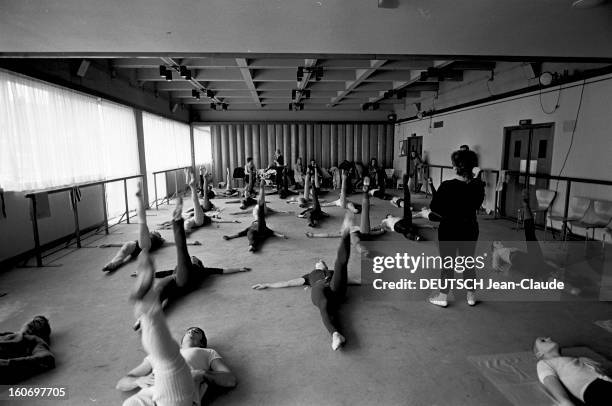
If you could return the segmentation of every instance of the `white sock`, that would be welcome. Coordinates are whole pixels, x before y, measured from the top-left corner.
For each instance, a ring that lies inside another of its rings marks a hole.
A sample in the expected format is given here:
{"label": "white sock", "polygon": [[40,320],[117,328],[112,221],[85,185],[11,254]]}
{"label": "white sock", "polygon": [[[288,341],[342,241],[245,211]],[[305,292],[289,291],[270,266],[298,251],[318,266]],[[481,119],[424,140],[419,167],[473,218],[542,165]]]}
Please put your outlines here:
{"label": "white sock", "polygon": [[346,341],[344,337],[339,333],[338,332],[334,332],[332,335],[332,343],[331,345],[333,350],[335,351]]}

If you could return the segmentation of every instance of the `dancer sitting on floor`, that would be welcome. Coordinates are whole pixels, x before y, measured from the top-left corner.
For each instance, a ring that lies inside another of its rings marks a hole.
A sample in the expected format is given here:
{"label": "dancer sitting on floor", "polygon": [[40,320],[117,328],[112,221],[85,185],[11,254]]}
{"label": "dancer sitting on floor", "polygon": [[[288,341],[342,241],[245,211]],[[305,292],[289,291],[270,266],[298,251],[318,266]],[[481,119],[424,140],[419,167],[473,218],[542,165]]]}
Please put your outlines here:
{"label": "dancer sitting on floor", "polygon": [[252,286],[253,289],[260,290],[268,288],[281,288],[301,286],[311,286],[311,302],[319,309],[324,326],[330,334],[332,339],[331,347],[335,351],[347,341],[341,333],[339,319],[339,309],[345,298],[348,281],[348,272],[347,267],[350,254],[350,230],[352,223],[352,214],[347,212],[344,219],[341,230],[341,241],[338,249],[333,271],[328,270],[326,263],[320,259],[315,265],[315,270],[301,277],[287,281],[271,283],[260,283]]}
{"label": "dancer sitting on floor", "polygon": [[[120,381],[121,387],[134,384],[145,389],[126,400],[122,405],[129,406],[151,405],[184,406],[200,405],[202,395],[208,381],[220,386],[231,387],[236,386],[236,380],[231,372],[217,356],[216,352],[202,351],[195,349],[204,345],[204,339],[200,337],[197,330],[190,329],[182,341],[181,347],[173,340],[160,305],[159,289],[153,288],[154,274],[154,265],[147,248],[143,248],[143,254],[139,260],[138,278],[131,298],[134,302],[134,313],[142,328],[141,341],[148,356],[146,360],[148,365],[141,365],[142,369],[131,373],[144,373],[149,364],[151,374],[137,382]],[[180,218],[180,210],[176,217]]]}
{"label": "dancer sitting on floor", "polygon": [[[298,215],[299,218],[308,218],[308,227],[314,227],[318,226],[320,222],[325,218],[329,217],[329,215],[321,210],[321,206],[318,199],[318,191],[316,187],[312,187],[313,202],[313,206],[310,208],[308,208]],[[315,172],[315,180],[318,176]]]}
{"label": "dancer sitting on floor", "polygon": [[362,208],[361,205],[352,202],[347,199],[348,190],[349,186],[348,175],[345,170],[341,170],[341,188],[340,195],[338,199],[334,201],[322,204],[321,207],[330,207],[334,206],[339,207],[346,209],[355,214],[360,213]]}
{"label": "dancer sitting on floor", "polygon": [[4,332],[0,333],[0,384],[14,384],[55,367],[55,358],[49,347],[51,330],[49,323],[46,317],[40,315],[35,317],[27,323],[17,332]]}
{"label": "dancer sitting on floor", "polygon": [[539,380],[553,397],[558,405],[570,406],[575,404],[571,396],[580,401],[586,406],[608,406],[612,397],[612,378],[605,374],[601,364],[589,358],[562,356],[559,344],[548,337],[538,337],[535,341],[533,348],[534,353],[537,359],[537,372]]}
{"label": "dancer sitting on floor", "polygon": [[230,235],[224,235],[223,238],[227,240],[238,238],[246,236],[249,242],[249,251],[254,252],[259,249],[265,240],[269,237],[274,236],[282,238],[287,238],[285,235],[275,232],[267,227],[265,219],[266,205],[265,198],[264,183],[260,181],[260,188],[258,202],[258,208],[257,219],[249,227],[238,233]]}

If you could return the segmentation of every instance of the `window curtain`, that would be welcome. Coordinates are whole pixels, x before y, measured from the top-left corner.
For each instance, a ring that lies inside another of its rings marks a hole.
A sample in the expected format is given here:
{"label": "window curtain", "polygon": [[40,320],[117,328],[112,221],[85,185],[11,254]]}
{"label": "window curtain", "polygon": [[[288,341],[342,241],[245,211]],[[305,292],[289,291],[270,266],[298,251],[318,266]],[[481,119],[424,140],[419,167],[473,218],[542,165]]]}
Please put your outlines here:
{"label": "window curtain", "polygon": [[[143,115],[143,125],[145,152],[147,171],[149,201],[155,200],[155,188],[153,172],[182,167],[191,166],[191,154],[190,127],[188,125],[145,112]],[[159,199],[167,195],[165,174],[161,173],[156,176],[157,182],[157,195]]]}
{"label": "window curtain", "polygon": [[200,127],[193,127],[194,139],[194,148],[195,160],[196,166],[205,165],[208,170],[212,172],[212,162],[213,158],[212,156],[211,133],[209,126],[204,126]]}
{"label": "window curtain", "polygon": [[0,164],[0,186],[9,191],[27,191],[134,175],[139,173],[136,127],[132,109],[25,77],[0,70]]}

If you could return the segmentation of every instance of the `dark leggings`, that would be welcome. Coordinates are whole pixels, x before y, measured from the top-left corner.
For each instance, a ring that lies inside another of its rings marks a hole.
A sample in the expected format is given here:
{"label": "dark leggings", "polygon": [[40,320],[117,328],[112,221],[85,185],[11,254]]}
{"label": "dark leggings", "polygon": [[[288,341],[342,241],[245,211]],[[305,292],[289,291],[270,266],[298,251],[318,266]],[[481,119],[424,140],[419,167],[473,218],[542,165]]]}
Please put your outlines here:
{"label": "dark leggings", "polygon": [[[445,228],[441,223],[439,230],[439,249],[443,264],[446,257],[450,257],[455,258],[459,256],[466,257],[468,256],[473,257],[475,252],[479,231],[478,233],[478,224],[467,224],[463,225],[453,224],[445,224]],[[453,268],[441,269],[441,279],[448,280],[453,279],[455,272]],[[470,269],[465,269],[462,274],[464,280],[475,279],[476,274],[474,268]],[[447,294],[451,288],[448,283],[440,292]],[[445,229],[454,230],[446,233]],[[459,229],[463,232],[456,233]]]}
{"label": "dark leggings", "polygon": [[403,216],[401,220],[394,224],[394,231],[403,235],[407,238],[412,240],[416,240],[419,236],[417,230],[414,226],[412,222],[411,201],[411,195],[410,191],[408,187],[408,177],[405,175],[403,178],[403,183],[404,195],[403,199],[399,199],[404,203],[403,210]]}
{"label": "dark leggings", "polygon": [[324,215],[321,209],[320,203],[318,197],[319,192],[316,187],[313,186],[312,190],[313,200],[313,207],[305,211],[305,215],[306,214],[309,221],[309,226],[313,226],[317,225],[320,220],[324,217]]}
{"label": "dark leggings", "polygon": [[584,401],[586,406],[605,406],[610,404],[610,399],[612,399],[612,382],[606,381],[598,378],[592,382],[588,385],[584,392]]}
{"label": "dark leggings", "polygon": [[527,249],[527,252],[515,251],[511,253],[511,262],[514,269],[522,270],[531,277],[535,279],[543,280],[547,278],[553,270],[551,266],[544,262],[544,257],[535,233],[535,224],[533,218],[529,218],[524,220],[524,230]]}
{"label": "dark leggings", "polygon": [[250,245],[257,248],[269,237],[273,235],[273,231],[267,227],[265,217],[265,203],[257,203],[259,204],[257,220],[251,224],[251,226],[239,233],[238,236],[247,236]]}
{"label": "dark leggings", "polygon": [[[168,276],[171,280],[165,284],[160,295],[160,300],[171,299],[184,295],[191,289],[195,288],[202,279],[209,274],[214,273],[223,273],[223,269],[215,268],[203,268],[192,263],[187,247],[186,236],[183,224],[185,220],[181,219],[173,221],[173,229],[174,237],[177,253],[177,264],[172,274]],[[167,272],[163,271],[156,273],[156,277],[166,276]]]}
{"label": "dark leggings", "polygon": [[322,280],[315,282],[311,290],[311,299],[313,304],[318,307],[321,315],[322,321],[329,333],[339,332],[340,328],[338,318],[338,311],[341,304],[345,297],[347,288],[347,268],[350,252],[350,236],[348,233],[343,236],[339,246],[334,266],[334,272],[328,285]]}

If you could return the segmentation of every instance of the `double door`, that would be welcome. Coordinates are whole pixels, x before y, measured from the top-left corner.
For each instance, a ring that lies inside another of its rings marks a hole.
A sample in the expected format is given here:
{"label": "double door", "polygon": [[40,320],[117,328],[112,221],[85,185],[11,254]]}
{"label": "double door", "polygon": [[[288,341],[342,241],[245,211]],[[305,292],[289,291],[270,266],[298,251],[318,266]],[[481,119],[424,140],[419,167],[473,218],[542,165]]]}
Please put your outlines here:
{"label": "double door", "polygon": [[[505,135],[503,163],[502,168],[511,171],[521,172],[520,176],[509,176],[501,197],[501,208],[503,215],[513,218],[517,217],[521,204],[522,189],[528,188],[530,196],[530,204],[534,210],[537,206],[537,200],[535,196],[535,189],[548,189],[550,180],[532,176],[544,174],[550,175],[551,171],[554,134],[554,123],[505,128]],[[545,220],[543,213],[536,218],[537,223],[543,224]]]}

